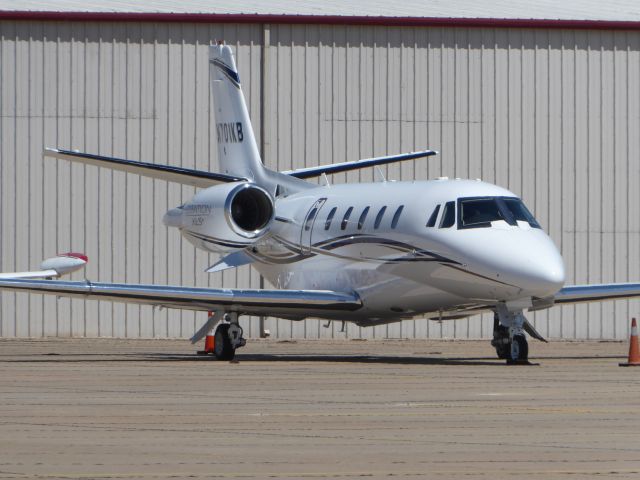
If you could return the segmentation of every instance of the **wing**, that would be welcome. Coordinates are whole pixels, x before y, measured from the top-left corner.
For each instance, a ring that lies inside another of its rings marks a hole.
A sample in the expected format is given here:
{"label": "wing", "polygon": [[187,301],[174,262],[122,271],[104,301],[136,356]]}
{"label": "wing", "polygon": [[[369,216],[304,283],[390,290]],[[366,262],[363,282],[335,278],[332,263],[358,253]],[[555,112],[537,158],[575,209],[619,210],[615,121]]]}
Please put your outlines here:
{"label": "wing", "polygon": [[247,180],[243,178],[228,175],[165,165],[141,162],[92,154],[48,148],[44,152],[45,156],[72,161],[94,166],[109,168],[114,170],[137,174],[153,178],[201,188],[205,188],[222,183],[226,183]]}
{"label": "wing", "polygon": [[0,279],[46,279],[57,278],[73,272],[85,267],[88,261],[88,257],[81,253],[70,252],[60,254],[55,257],[49,258],[43,261],[40,266],[40,270],[22,272],[0,273]]}
{"label": "wing", "polygon": [[431,156],[438,153],[432,150],[427,150],[397,155],[372,158],[321,166],[313,167],[281,172],[281,173],[298,178],[303,179],[315,177],[325,174],[332,174],[379,165],[381,165]]}
{"label": "wing", "polygon": [[565,304],[601,301],[640,297],[640,283],[621,283],[617,284],[604,284],[582,285],[576,285],[564,287],[554,296],[554,304]]}
{"label": "wing", "polygon": [[0,279],[0,289],[22,291],[60,296],[150,305],[172,308],[205,311],[220,309],[241,314],[270,315],[298,318],[319,315],[328,311],[351,311],[359,309],[363,304],[356,294],[319,290],[261,290],[215,289],[151,285],[82,282],[72,281],[12,279]]}

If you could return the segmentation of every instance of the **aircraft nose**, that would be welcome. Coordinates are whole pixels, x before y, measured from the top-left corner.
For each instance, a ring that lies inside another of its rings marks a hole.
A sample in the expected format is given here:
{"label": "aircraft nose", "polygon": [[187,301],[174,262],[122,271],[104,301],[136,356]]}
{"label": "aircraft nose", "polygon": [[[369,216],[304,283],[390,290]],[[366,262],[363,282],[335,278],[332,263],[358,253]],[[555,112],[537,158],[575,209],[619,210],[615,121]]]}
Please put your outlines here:
{"label": "aircraft nose", "polygon": [[478,265],[478,272],[486,277],[494,278],[512,288],[518,289],[514,292],[509,292],[509,288],[495,294],[499,295],[509,295],[528,296],[542,298],[553,295],[563,286],[565,279],[565,269],[563,260],[557,248],[551,239],[541,229],[513,229],[508,231],[492,230],[478,230],[483,236],[474,242],[467,241],[466,246],[470,265]]}
{"label": "aircraft nose", "polygon": [[522,273],[525,281],[526,289],[531,290],[532,296],[543,297],[552,295],[563,287],[565,280],[565,273],[564,262],[554,246],[546,252],[540,252],[534,257],[530,258],[530,260],[524,268]]}

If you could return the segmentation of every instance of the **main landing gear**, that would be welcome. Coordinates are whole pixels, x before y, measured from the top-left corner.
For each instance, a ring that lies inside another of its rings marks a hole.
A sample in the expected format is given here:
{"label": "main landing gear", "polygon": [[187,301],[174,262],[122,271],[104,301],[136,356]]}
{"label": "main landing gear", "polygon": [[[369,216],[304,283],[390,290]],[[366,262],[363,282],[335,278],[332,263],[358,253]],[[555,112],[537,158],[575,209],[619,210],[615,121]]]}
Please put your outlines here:
{"label": "main landing gear", "polygon": [[246,339],[243,338],[243,330],[238,321],[238,315],[235,313],[226,313],[221,315],[217,314],[209,319],[213,321],[217,315],[221,317],[216,327],[213,336],[213,346],[207,342],[204,351],[197,352],[199,354],[213,354],[217,360],[225,360],[229,361],[234,359],[236,349],[246,345]]}
{"label": "main landing gear", "polygon": [[505,304],[498,304],[494,313],[494,322],[492,346],[495,348],[498,358],[506,360],[508,364],[520,364],[529,365],[528,355],[529,351],[528,342],[525,332],[537,339],[544,342],[547,342],[524,317],[522,310],[510,311]]}

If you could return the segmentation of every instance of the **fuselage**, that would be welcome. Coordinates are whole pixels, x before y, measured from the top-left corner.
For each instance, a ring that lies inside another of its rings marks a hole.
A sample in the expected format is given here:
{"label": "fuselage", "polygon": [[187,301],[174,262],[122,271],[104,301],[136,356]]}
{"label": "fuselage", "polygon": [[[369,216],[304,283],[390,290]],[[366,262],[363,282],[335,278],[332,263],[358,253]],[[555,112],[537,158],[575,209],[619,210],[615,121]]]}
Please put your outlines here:
{"label": "fuselage", "polygon": [[[480,181],[439,179],[431,181],[397,182],[320,186],[277,198],[275,205],[275,219],[268,233],[245,251],[254,259],[252,265],[276,287],[286,289],[326,290],[356,292],[362,300],[364,308],[352,313],[340,312],[339,317],[363,324],[379,323],[426,314],[456,311],[480,305],[494,305],[498,302],[550,297],[565,283],[563,261],[556,247],[515,194],[505,189]],[[207,229],[206,220],[200,225],[181,229],[182,234],[199,248],[214,251],[201,232]]]}

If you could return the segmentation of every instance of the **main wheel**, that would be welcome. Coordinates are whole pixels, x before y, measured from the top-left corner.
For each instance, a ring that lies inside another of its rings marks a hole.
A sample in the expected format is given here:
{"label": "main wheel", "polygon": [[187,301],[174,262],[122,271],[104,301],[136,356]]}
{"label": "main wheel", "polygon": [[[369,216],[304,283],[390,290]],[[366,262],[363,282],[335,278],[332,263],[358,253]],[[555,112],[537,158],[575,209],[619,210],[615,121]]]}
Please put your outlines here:
{"label": "main wheel", "polygon": [[528,343],[526,337],[523,335],[514,335],[510,347],[510,353],[509,358],[506,360],[511,363],[524,363],[528,362]]}
{"label": "main wheel", "polygon": [[232,360],[235,355],[235,350],[232,345],[228,333],[230,325],[228,324],[220,324],[217,328],[214,337],[214,355],[219,360]]}

